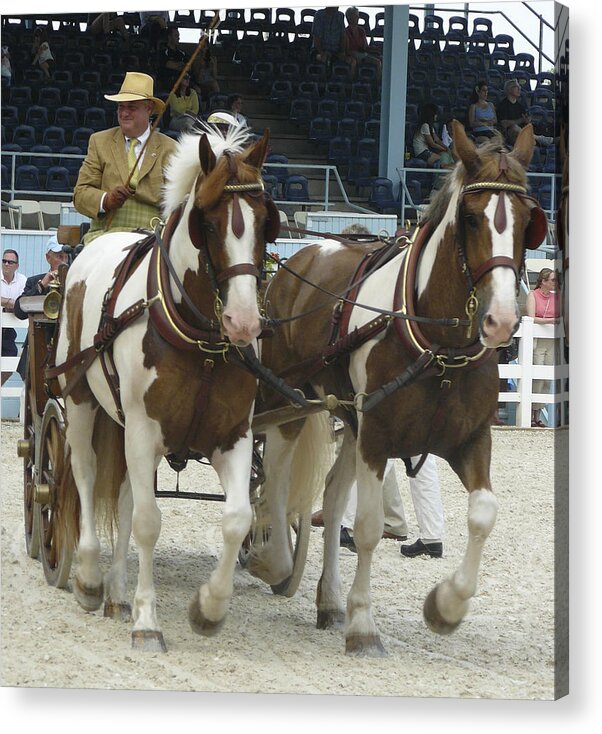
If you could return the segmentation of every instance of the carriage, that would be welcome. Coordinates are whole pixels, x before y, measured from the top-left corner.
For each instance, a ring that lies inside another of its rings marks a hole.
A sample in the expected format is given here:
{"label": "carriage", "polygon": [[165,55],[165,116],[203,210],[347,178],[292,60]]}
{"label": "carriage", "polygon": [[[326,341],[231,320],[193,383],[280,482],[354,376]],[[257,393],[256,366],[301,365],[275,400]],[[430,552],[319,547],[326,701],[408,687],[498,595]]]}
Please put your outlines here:
{"label": "carriage", "polygon": [[[133,617],[132,645],[144,650],[166,650],[156,616],[151,554],[160,529],[155,470],[165,454],[178,466],[197,452],[210,459],[224,487],[223,554],[209,580],[193,595],[188,618],[195,632],[213,635],[222,625],[232,593],[232,573],[238,559],[280,594],[293,595],[303,574],[314,493],[324,488],[326,410],[345,423],[343,446],[326,480],[324,569],[317,594],[318,627],[339,626],[344,617],[336,552],[338,527],[349,486],[358,475],[358,511],[355,530],[359,566],[347,607],[346,651],[357,655],[383,652],[369,602],[370,557],[382,532],[382,482],[385,459],[433,452],[449,461],[469,492],[469,543],[460,570],[428,594],[424,614],[429,627],[442,634],[454,630],[463,618],[475,589],[483,542],[494,526],[496,509],[489,476],[490,420],[495,409],[498,382],[495,349],[508,342],[518,325],[517,288],[526,248],[539,246],[547,230],[545,215],[526,190],[526,173],[534,143],[531,127],[524,128],[511,152],[492,145],[479,153],[457,123],[452,126],[459,160],[428,220],[413,237],[405,235],[367,246],[325,243],[302,250],[270,282],[264,303],[268,319],[262,321],[257,307],[258,279],[266,243],[276,238],[280,219],[259,180],[269,135],[247,148],[235,135],[217,144],[205,135],[189,138],[172,164],[166,209],[170,214],[164,230],[147,239],[131,233],[106,234],[100,246],[88,245],[67,271],[57,330],[47,350],[48,315],[30,315],[30,368],[26,386],[25,436],[18,449],[25,462],[25,523],[28,554],[41,557],[47,581],[56,586],[66,585],[76,542],[79,563],[72,589],[81,607],[121,619]],[[94,507],[99,497],[119,520],[112,566],[104,581],[98,565],[99,548]],[[126,599],[125,556],[132,527],[140,553],[140,570],[133,611]],[[274,331],[265,339],[261,364],[250,346],[266,324]]]}

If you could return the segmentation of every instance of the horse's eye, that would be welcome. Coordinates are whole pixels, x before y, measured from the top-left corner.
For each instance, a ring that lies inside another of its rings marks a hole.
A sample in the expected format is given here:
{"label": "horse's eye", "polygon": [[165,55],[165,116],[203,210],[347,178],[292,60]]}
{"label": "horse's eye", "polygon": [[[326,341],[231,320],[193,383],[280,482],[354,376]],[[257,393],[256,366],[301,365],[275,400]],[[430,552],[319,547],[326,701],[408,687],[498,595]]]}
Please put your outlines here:
{"label": "horse's eye", "polygon": [[478,220],[477,216],[473,214],[466,214],[465,217],[466,224],[471,228],[475,229],[477,228],[479,223]]}

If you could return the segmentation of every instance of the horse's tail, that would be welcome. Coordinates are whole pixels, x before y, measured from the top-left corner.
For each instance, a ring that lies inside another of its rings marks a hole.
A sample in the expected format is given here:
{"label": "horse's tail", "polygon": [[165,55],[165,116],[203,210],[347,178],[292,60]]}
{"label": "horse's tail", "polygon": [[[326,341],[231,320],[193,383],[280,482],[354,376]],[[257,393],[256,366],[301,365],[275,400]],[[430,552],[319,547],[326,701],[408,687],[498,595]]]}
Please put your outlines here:
{"label": "horse's tail", "polygon": [[311,510],[316,499],[323,493],[326,477],[335,459],[335,443],[329,414],[324,411],[307,417],[296,444],[291,467],[287,514],[289,521],[294,522],[298,514],[302,515]]}
{"label": "horse's tail", "polygon": [[94,488],[94,508],[98,527],[104,529],[108,537],[112,539],[113,531],[118,519],[118,503],[120,488],[124,480],[127,469],[124,442],[124,428],[118,424],[103,410],[98,409],[95,419],[92,444],[97,458],[97,469]]}

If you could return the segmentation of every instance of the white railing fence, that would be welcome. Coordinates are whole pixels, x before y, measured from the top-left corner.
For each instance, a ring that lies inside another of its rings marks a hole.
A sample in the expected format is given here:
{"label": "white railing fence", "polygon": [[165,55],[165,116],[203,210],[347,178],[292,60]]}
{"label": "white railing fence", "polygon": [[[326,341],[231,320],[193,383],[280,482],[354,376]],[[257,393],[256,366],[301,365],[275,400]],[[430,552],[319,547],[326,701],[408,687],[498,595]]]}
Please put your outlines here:
{"label": "white railing fence", "polygon": [[[520,328],[515,336],[519,339],[519,351],[518,358],[514,363],[498,365],[500,378],[508,380],[513,389],[499,393],[499,404],[505,404],[508,417],[508,424],[523,428],[530,428],[532,403],[545,403],[548,407],[544,413],[550,427],[563,426],[568,425],[568,388],[569,366],[565,361],[563,345],[564,331],[561,324],[557,326],[547,325],[535,325],[532,318],[523,317]],[[556,340],[558,360],[554,366],[533,365],[533,340],[538,337],[551,338]],[[23,413],[23,383],[15,373],[1,388],[1,398],[20,398],[19,412],[22,421]],[[17,342],[22,344],[26,322],[18,319],[11,313],[2,312],[2,326],[16,328],[18,332]],[[1,372],[15,372],[19,359],[18,357],[0,357]],[[533,379],[549,380],[554,389],[549,393],[533,393]],[[2,415],[6,415],[3,408]]]}
{"label": "white railing fence", "polygon": [[[564,348],[564,329],[562,323],[556,326],[535,324],[531,317],[523,316],[519,330],[515,335],[519,340],[518,359],[510,364],[499,364],[500,378],[508,380],[515,389],[499,393],[498,402],[516,408],[516,415],[511,424],[524,428],[531,427],[532,403],[541,403],[548,406],[544,411],[548,426],[555,427],[568,425],[569,391],[568,383],[569,373],[569,366],[565,359]],[[533,343],[535,338],[547,338],[554,339],[556,343],[556,363],[552,365],[533,365]],[[549,393],[533,393],[533,380],[547,380],[553,388]]]}

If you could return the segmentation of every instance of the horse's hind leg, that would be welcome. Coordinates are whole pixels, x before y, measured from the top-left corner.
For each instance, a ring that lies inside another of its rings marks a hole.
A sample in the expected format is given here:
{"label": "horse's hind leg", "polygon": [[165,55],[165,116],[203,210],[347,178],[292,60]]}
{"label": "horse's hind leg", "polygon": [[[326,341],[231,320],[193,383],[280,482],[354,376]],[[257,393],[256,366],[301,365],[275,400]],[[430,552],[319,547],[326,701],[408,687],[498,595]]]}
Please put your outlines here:
{"label": "horse's hind leg", "polygon": [[341,596],[340,561],[340,524],[348,498],[350,488],[355,478],[355,455],[356,445],[352,431],[346,427],[340,452],[326,479],[323,508],[324,520],[324,546],[323,569],[318,585],[316,598],[317,612],[317,628],[325,629],[342,627],[345,617],[345,611]]}
{"label": "horse's hind leg", "polygon": [[449,462],[469,492],[468,509],[468,543],[462,563],[452,576],[433,588],[425,600],[423,611],[425,621],[431,630],[440,634],[448,634],[454,631],[461,622],[467,612],[469,599],[475,594],[478,573],[484,544],[494,526],[497,513],[497,501],[492,491],[489,476],[491,449],[491,439],[488,428],[479,439],[468,444]]}
{"label": "horse's hind leg", "polygon": [[92,446],[95,419],[98,409],[87,402],[77,404],[67,397],[66,404],[68,419],[66,427],[66,437],[71,449],[71,465],[80,500],[81,513],[80,518],[80,532],[77,555],[78,562],[75,576],[73,592],[78,603],[87,611],[94,611],[101,606],[104,594],[102,574],[99,563],[100,545],[96,529],[93,494],[97,468],[96,456]]}
{"label": "horse's hind leg", "polygon": [[252,451],[252,436],[250,432],[239,440],[231,450],[223,453],[217,449],[211,458],[212,464],[218,475],[226,497],[222,519],[223,551],[216,567],[211,574],[209,581],[201,586],[199,592],[195,594],[189,606],[189,621],[194,632],[208,636],[215,634],[222,626],[233,591],[233,575],[240,547],[250,528],[252,517],[249,493],[249,480],[251,471]]}
{"label": "horse's hind leg", "polygon": [[131,486],[127,473],[120,489],[118,505],[118,529],[117,540],[114,547],[111,567],[105,577],[106,594],[104,608],[104,616],[127,622],[131,621],[132,615],[131,606],[127,599],[127,556],[132,525],[132,518],[133,504]]}

